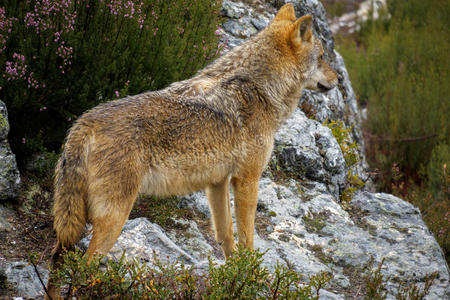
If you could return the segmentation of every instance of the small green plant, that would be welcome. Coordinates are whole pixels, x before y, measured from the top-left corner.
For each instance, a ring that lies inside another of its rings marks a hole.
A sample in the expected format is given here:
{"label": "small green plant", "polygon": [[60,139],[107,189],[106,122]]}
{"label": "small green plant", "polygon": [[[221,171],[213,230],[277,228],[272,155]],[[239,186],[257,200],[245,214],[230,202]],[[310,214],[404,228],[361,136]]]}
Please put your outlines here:
{"label": "small green plant", "polygon": [[361,189],[365,186],[365,182],[364,182],[360,179],[358,175],[354,174],[352,170],[350,169],[348,170],[347,179],[347,184],[345,188],[341,193],[340,195],[340,199],[343,203],[347,203],[351,201],[354,194],[357,190]]}
{"label": "small green plant", "polygon": [[[364,299],[369,300],[382,300],[387,298],[387,290],[384,283],[385,279],[381,271],[386,258],[383,258],[379,265],[375,268],[373,267],[374,263],[374,259],[372,256],[371,258],[364,268],[365,273],[364,277],[366,289],[366,293]],[[399,282],[398,289],[396,296],[396,300],[423,300],[428,293],[430,288],[437,277],[438,273],[432,273],[425,276],[423,288],[418,287],[416,283],[411,283]]]}
{"label": "small green plant", "polygon": [[310,246],[310,249],[314,252],[316,257],[323,263],[328,265],[331,261],[330,257],[325,254],[327,253],[324,253],[323,248],[321,245],[317,244]]}
{"label": "small green plant", "polygon": [[270,217],[276,217],[277,215],[275,211],[269,211],[268,214]]}
{"label": "small green plant", "polygon": [[330,121],[326,120],[324,125],[331,129],[333,135],[338,143],[342,151],[345,160],[348,167],[354,166],[356,164],[361,160],[358,153],[358,144],[351,139],[351,134],[352,128],[347,128],[342,120],[336,121]]}
{"label": "small green plant", "polygon": [[381,272],[382,267],[384,263],[385,259],[383,258],[380,264],[373,270],[374,259],[372,256],[371,258],[365,267],[366,273],[364,276],[366,287],[366,294],[364,298],[366,300],[381,300],[386,299],[387,292],[383,281],[384,277]]}
{"label": "small green plant", "polygon": [[424,281],[425,281],[424,285],[422,289],[420,288],[415,284],[403,285],[405,286],[399,286],[399,291],[396,297],[397,300],[420,300],[424,299],[433,283],[434,279],[436,279],[438,274],[439,273],[434,273],[426,275]]}
{"label": "small green plant", "polygon": [[78,250],[74,252],[68,252],[63,255],[63,264],[60,269],[51,271],[51,276],[56,279],[60,286],[69,286],[69,295],[78,299],[100,299],[104,298],[113,299],[184,299],[189,295],[193,296],[196,292],[195,277],[191,267],[187,267],[182,263],[164,264],[154,256],[153,267],[139,263],[135,260],[130,262],[125,260],[123,254],[120,260],[115,260],[107,259],[101,255],[96,255],[89,264],[86,257]]}
{"label": "small green plant", "polygon": [[351,132],[352,128],[346,128],[343,121],[327,121],[323,124],[332,130],[332,133],[339,145],[343,154],[346,164],[348,168],[347,180],[345,189],[340,193],[340,199],[342,203],[348,203],[352,198],[355,192],[360,189],[364,187],[365,184],[358,176],[355,171],[355,165],[360,161],[360,157],[358,151],[359,145],[351,139]]}
{"label": "small green plant", "polygon": [[311,233],[318,232],[326,225],[324,221],[325,221],[327,217],[326,214],[317,214],[309,213],[303,216],[303,220],[305,224],[306,230]]}
{"label": "small green plant", "polygon": [[169,263],[163,263],[155,256],[151,266],[139,263],[135,260],[131,262],[126,261],[123,256],[119,261],[107,259],[103,256],[97,254],[89,264],[86,258],[79,250],[72,252],[68,252],[63,255],[63,263],[60,269],[51,271],[51,276],[57,281],[59,285],[69,287],[69,296],[79,299],[184,299],[318,299],[319,292],[331,278],[329,274],[323,273],[310,277],[308,281],[303,281],[299,274],[283,266],[278,265],[272,274],[262,265],[264,253],[250,251],[240,247],[225,263],[218,265],[209,259],[209,270],[202,273],[195,271],[194,267],[188,267],[181,262]]}

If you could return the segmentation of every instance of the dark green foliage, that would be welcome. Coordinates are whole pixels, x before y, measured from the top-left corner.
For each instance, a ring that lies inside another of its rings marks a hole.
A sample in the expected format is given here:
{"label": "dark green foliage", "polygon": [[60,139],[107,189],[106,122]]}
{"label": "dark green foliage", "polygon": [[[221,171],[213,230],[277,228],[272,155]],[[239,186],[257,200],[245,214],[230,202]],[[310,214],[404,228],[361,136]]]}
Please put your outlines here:
{"label": "dark green foliage", "polygon": [[272,275],[263,265],[262,253],[254,252],[241,248],[225,264],[217,265],[210,260],[208,272],[202,273],[194,270],[194,267],[187,267],[182,262],[169,264],[163,263],[155,257],[153,266],[141,264],[136,261],[126,262],[123,255],[119,261],[107,260],[102,256],[95,256],[89,265],[80,251],[64,253],[64,264],[60,270],[51,272],[61,286],[71,286],[71,294],[78,299],[208,299],[318,299],[318,293],[332,277],[324,273],[311,277],[308,283],[302,281],[300,275],[284,267],[278,266]]}
{"label": "dark green foliage", "polygon": [[426,169],[426,175],[428,179],[428,190],[436,197],[450,197],[450,175],[448,172],[448,168],[450,168],[450,145],[444,143],[436,146],[431,153],[431,157]]}
{"label": "dark green foliage", "polygon": [[14,151],[21,157],[44,150],[59,150],[67,129],[76,118],[87,109],[107,100],[145,91],[163,88],[172,82],[187,78],[218,55],[218,38],[216,34],[221,1],[200,0],[196,1],[178,0],[114,1],[70,0],[62,1],[50,0],[48,6],[46,1],[7,1],[0,5],[0,22],[0,50],[4,41],[6,46],[0,53],[0,99],[7,103],[11,127],[10,140]]}

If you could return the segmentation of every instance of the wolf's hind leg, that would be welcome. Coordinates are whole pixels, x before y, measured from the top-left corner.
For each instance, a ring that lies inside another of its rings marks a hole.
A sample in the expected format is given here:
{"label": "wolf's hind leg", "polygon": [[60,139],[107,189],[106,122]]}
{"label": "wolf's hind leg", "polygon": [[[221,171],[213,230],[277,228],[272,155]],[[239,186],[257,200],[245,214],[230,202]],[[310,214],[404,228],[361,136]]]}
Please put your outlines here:
{"label": "wolf's hind leg", "polygon": [[235,246],[231,211],[229,193],[229,180],[228,175],[222,182],[209,186],[206,190],[207,195],[212,215],[215,231],[216,240],[220,244],[225,255],[227,257],[231,256],[233,249],[234,251]]}
{"label": "wolf's hind leg", "polygon": [[106,255],[114,244],[119,236],[121,232],[123,226],[128,218],[129,212],[121,212],[114,214],[108,214],[102,217],[97,218],[92,221],[93,227],[93,234],[87,252],[90,261],[95,253],[98,253]]}
{"label": "wolf's hind leg", "polygon": [[120,234],[123,226],[127,220],[137,196],[138,192],[138,185],[125,181],[121,184],[111,184],[107,192],[103,189],[97,189],[97,193],[93,192],[90,196],[91,205],[90,206],[90,221],[93,226],[93,234],[87,252],[89,261],[95,253],[107,254],[116,241]]}
{"label": "wolf's hind leg", "polygon": [[235,198],[235,212],[239,244],[252,250],[253,250],[254,228],[255,215],[256,211],[258,196],[258,178],[241,178],[237,177],[231,179]]}

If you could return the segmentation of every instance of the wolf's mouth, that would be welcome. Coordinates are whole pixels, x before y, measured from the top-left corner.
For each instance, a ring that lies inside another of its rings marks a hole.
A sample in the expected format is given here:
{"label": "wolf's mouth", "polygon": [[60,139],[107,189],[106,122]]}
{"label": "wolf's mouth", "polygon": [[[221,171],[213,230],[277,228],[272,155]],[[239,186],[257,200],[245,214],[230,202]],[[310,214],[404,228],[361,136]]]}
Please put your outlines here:
{"label": "wolf's mouth", "polygon": [[321,92],[326,92],[330,90],[335,86],[332,85],[324,84],[320,82],[318,82],[317,85],[318,90]]}

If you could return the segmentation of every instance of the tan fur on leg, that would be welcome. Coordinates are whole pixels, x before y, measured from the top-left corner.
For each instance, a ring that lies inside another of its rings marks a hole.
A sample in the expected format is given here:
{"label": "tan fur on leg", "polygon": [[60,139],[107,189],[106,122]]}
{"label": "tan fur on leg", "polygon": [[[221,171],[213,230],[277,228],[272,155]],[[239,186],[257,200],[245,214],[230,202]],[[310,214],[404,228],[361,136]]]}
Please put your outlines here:
{"label": "tan fur on leg", "polygon": [[235,198],[235,211],[237,226],[239,244],[253,250],[254,222],[257,203],[258,187],[258,180],[253,179],[247,180],[243,179],[233,178],[232,181]]}
{"label": "tan fur on leg", "polygon": [[228,177],[219,183],[209,186],[206,190],[211,211],[214,225],[216,240],[221,246],[226,257],[230,257],[235,247],[233,232],[232,218],[229,195],[229,179]]}

